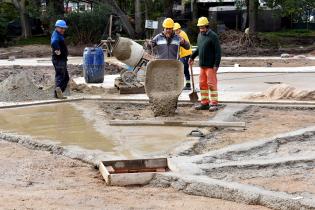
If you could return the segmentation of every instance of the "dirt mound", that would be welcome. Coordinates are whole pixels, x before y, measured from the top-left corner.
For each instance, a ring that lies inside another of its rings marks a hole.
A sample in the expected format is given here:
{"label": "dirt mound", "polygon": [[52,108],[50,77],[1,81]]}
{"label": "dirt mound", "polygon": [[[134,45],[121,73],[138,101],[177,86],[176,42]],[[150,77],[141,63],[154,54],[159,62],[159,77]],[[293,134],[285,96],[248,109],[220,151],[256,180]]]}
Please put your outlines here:
{"label": "dirt mound", "polygon": [[43,88],[36,86],[30,77],[29,73],[23,72],[16,75],[12,75],[2,82],[0,84],[0,101],[12,101],[16,102],[21,101],[38,100],[42,100],[51,99],[53,95],[53,94],[52,90],[44,90]]}
{"label": "dirt mound", "polygon": [[105,75],[110,75],[119,74],[123,69],[124,71],[124,68],[120,66],[115,64],[105,63]]}
{"label": "dirt mound", "polygon": [[[85,93],[93,95],[98,95],[111,92],[102,87],[94,86],[90,86],[87,84],[86,83],[82,84],[77,84],[72,78],[69,83],[70,87],[70,90],[76,93]],[[112,92],[114,92],[113,90]]]}
{"label": "dirt mound", "polygon": [[220,42],[223,43],[233,43],[238,44],[239,40],[240,40],[244,33],[239,31],[232,30],[228,30],[226,31],[225,31],[221,33],[220,34],[219,39],[220,37]]}
{"label": "dirt mound", "polygon": [[259,94],[252,95],[247,98],[248,99],[262,99],[281,100],[289,99],[292,100],[297,100],[304,101],[315,100],[315,90],[310,91],[298,89],[292,86],[285,84],[278,84],[280,85],[275,85],[269,88],[265,91]]}

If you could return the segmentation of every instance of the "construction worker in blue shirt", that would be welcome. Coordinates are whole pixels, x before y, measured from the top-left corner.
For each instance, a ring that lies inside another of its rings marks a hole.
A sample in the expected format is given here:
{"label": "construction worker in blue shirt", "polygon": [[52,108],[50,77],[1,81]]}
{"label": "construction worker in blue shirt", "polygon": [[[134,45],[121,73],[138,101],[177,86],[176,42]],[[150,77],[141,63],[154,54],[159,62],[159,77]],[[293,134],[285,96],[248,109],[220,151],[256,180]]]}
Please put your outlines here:
{"label": "construction worker in blue shirt", "polygon": [[67,47],[65,43],[64,35],[65,31],[68,27],[65,21],[63,20],[57,20],[55,24],[55,29],[51,37],[52,58],[52,62],[54,66],[55,70],[55,91],[54,93],[56,98],[60,99],[64,99],[67,97],[64,97],[63,93],[66,89],[69,81],[69,75],[67,69],[67,63],[68,51]]}

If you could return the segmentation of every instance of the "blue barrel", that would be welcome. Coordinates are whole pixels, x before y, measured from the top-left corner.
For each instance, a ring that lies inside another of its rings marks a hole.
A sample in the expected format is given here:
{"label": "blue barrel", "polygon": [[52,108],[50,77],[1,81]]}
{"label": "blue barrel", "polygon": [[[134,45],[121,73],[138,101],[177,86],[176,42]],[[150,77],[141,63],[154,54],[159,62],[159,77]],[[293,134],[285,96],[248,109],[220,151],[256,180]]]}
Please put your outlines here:
{"label": "blue barrel", "polygon": [[84,49],[83,58],[83,73],[86,83],[103,83],[104,79],[104,56],[103,49],[101,48],[92,48],[88,47]]}

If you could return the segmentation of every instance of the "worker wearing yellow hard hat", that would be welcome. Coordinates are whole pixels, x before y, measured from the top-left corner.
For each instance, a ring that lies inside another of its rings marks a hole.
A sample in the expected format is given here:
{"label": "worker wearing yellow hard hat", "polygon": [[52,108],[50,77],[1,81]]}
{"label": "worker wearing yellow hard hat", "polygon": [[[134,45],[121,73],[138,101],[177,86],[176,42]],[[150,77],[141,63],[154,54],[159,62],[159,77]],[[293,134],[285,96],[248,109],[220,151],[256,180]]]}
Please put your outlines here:
{"label": "worker wearing yellow hard hat", "polygon": [[198,110],[205,110],[214,111],[218,110],[218,99],[217,76],[217,72],[220,64],[221,58],[221,49],[219,41],[217,34],[210,29],[208,19],[205,17],[199,17],[197,25],[199,28],[200,33],[198,35],[197,43],[197,47],[196,51],[194,51],[189,60],[189,64],[193,65],[195,57],[199,56],[200,75],[199,80],[201,96],[201,104],[195,107]]}
{"label": "worker wearing yellow hard hat", "polygon": [[209,24],[209,22],[207,18],[205,17],[200,17],[198,20],[197,26],[200,27],[204,26],[208,26]]}
{"label": "worker wearing yellow hard hat", "polygon": [[166,18],[163,22],[162,26],[163,24],[163,28],[173,28],[174,27],[174,23],[173,19],[169,18]]}
{"label": "worker wearing yellow hard hat", "polygon": [[[191,54],[192,54],[192,50],[191,48],[189,49],[188,50],[182,47],[180,47],[180,51],[179,56],[181,62],[183,63],[184,67],[184,71],[186,83],[184,90],[191,90],[190,76],[189,67],[188,61]],[[184,39],[189,43],[190,43],[190,41],[186,33],[181,29],[181,25],[178,23],[174,23],[174,28],[175,33]]]}
{"label": "worker wearing yellow hard hat", "polygon": [[174,27],[174,23],[173,19],[169,18],[167,18],[162,22],[163,29],[164,27],[163,32],[157,35],[151,40],[151,44],[150,44],[154,49],[155,47],[156,57],[159,59],[179,59],[179,50],[181,46],[185,49],[190,49],[190,44],[184,39],[179,36],[179,35],[175,34],[173,29]]}

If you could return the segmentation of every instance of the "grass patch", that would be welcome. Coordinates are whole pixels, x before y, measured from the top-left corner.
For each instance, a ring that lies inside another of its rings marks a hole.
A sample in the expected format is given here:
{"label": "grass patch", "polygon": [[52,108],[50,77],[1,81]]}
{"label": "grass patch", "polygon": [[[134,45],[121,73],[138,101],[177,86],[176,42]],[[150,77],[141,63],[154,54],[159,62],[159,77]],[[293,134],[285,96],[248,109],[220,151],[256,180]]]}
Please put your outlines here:
{"label": "grass patch", "polygon": [[305,37],[315,37],[315,30],[297,29],[299,30],[286,30],[275,32],[263,32],[259,33],[263,36],[272,37],[274,38],[279,37],[294,37],[298,38]]}
{"label": "grass patch", "polygon": [[36,36],[26,39],[21,39],[16,41],[15,45],[19,46],[32,45],[49,45],[50,43],[50,37],[48,36]]}
{"label": "grass patch", "polygon": [[314,38],[315,40],[315,30],[297,29],[293,30],[286,30],[274,32],[262,32],[258,33],[258,36],[269,41],[273,45],[280,45],[278,44],[285,46],[296,45],[294,44],[300,45],[300,44],[288,42],[288,40],[297,40],[310,39]]}

